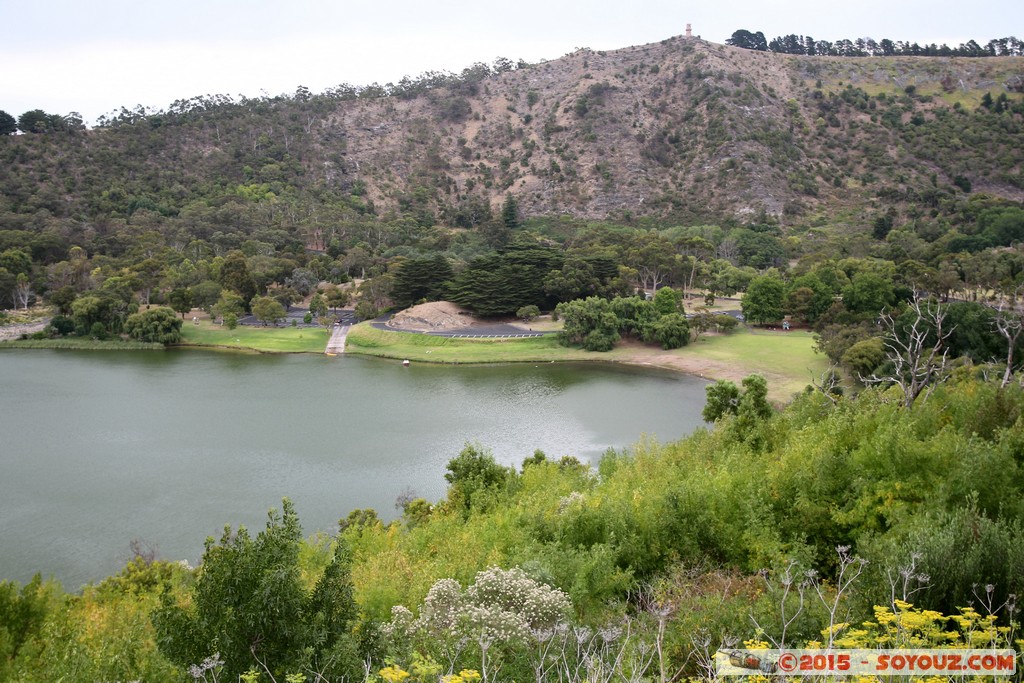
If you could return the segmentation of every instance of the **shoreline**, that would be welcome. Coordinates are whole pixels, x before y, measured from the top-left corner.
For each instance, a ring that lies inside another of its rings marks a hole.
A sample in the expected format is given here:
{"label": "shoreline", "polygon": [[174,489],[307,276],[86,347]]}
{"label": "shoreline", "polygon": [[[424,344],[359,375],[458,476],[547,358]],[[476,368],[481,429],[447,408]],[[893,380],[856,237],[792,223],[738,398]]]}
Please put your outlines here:
{"label": "shoreline", "polygon": [[0,349],[33,350],[90,351],[162,351],[166,348],[163,344],[147,342],[116,340],[104,341],[73,337],[71,338],[36,339],[13,339],[0,341]]}
{"label": "shoreline", "polygon": [[725,380],[739,383],[749,374],[761,374],[769,382],[769,400],[778,405],[788,403],[827,367],[827,361],[813,350],[813,340],[810,334],[799,332],[751,331],[746,329],[726,335],[704,335],[681,349],[667,350],[624,339],[610,352],[589,352],[574,348],[557,346],[552,338],[514,339],[456,339],[390,330],[384,331],[357,325],[350,332],[345,354],[438,364],[476,364],[526,362],[594,362],[662,370],[690,376],[711,382]]}
{"label": "shoreline", "polygon": [[[714,364],[698,364],[674,355],[660,361],[654,354],[661,349],[651,349],[651,359],[642,354],[628,357],[615,356],[588,358],[571,358],[543,360],[527,358],[519,359],[471,360],[435,359],[419,357],[407,357],[398,353],[371,353],[347,350],[344,355],[401,362],[406,360],[433,365],[482,365],[570,363],[606,364],[624,367],[662,371],[694,378],[710,383],[725,380],[739,384],[746,375],[741,371],[719,367]],[[792,397],[781,398],[771,391],[771,380],[769,380],[769,399],[779,405],[787,404]]]}
{"label": "shoreline", "polygon": [[[784,404],[820,374],[824,359],[807,352],[811,345],[810,335],[803,333],[741,330],[727,335],[704,335],[681,349],[668,351],[629,340],[621,341],[612,351],[599,353],[559,346],[552,336],[510,339],[441,337],[394,329],[378,330],[365,322],[351,327],[343,355],[446,365],[477,365],[515,363],[604,363],[626,367],[644,368],[685,375],[711,382],[725,380],[738,383],[749,374],[761,374],[769,383],[769,400],[778,405]],[[235,337],[233,333],[222,335],[233,338],[234,343],[225,343],[220,339],[193,339],[165,347],[134,342],[107,342],[61,339],[0,342],[0,349],[33,349],[124,351],[177,349],[208,349],[213,351],[264,354],[324,354],[331,331],[323,328],[306,340],[301,332],[282,327],[247,330]],[[806,347],[787,351],[786,346]],[[262,338],[262,331],[272,333]]]}

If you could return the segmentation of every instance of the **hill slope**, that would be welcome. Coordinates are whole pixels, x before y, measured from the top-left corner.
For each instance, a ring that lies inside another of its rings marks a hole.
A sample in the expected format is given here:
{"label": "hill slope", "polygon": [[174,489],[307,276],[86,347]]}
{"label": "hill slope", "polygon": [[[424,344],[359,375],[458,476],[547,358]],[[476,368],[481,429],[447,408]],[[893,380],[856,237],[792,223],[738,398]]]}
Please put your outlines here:
{"label": "hill slope", "polygon": [[[512,193],[525,215],[562,214],[583,218],[625,220],[646,216],[668,224],[776,218],[785,223],[864,222],[863,212],[891,205],[907,211],[932,210],[970,190],[1016,200],[1024,199],[1022,105],[1018,94],[1024,58],[808,57],[756,52],[678,37],[655,44],[606,52],[580,50],[554,61],[494,73],[481,64],[458,77],[402,82],[385,97],[382,90],[341,88],[317,96],[302,89],[292,97],[238,101],[217,95],[180,101],[158,114],[125,111],[96,130],[76,128],[0,139],[0,229],[55,227],[62,232],[105,231],[110,220],[149,224],[171,219],[208,237],[219,228],[246,224],[301,229],[314,246],[324,240],[324,229],[354,216],[395,212],[421,225],[477,226]],[[980,108],[987,92],[996,104]]]}

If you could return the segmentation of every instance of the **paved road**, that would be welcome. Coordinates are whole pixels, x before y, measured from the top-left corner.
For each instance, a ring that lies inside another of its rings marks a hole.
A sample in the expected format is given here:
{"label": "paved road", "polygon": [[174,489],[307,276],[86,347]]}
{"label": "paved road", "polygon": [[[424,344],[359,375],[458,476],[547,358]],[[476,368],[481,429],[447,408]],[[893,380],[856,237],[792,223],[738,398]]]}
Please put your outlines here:
{"label": "paved road", "polygon": [[377,329],[394,332],[399,331],[451,338],[525,338],[540,337],[550,334],[556,334],[553,332],[525,331],[514,325],[502,323],[497,323],[486,325],[480,325],[452,330],[440,331],[426,331],[404,330],[386,325],[391,316],[384,316],[373,321],[371,325]]}
{"label": "paved road", "polygon": [[[286,315],[283,324],[287,326],[294,324],[299,327],[317,327],[317,323],[305,323],[304,318],[309,308],[294,307],[290,306],[286,311]],[[354,324],[354,311],[351,309],[339,309],[335,312],[330,310],[329,315],[335,316],[341,324],[346,325]],[[263,324],[257,320],[251,315],[247,315],[239,320],[239,324],[253,326],[259,326]]]}

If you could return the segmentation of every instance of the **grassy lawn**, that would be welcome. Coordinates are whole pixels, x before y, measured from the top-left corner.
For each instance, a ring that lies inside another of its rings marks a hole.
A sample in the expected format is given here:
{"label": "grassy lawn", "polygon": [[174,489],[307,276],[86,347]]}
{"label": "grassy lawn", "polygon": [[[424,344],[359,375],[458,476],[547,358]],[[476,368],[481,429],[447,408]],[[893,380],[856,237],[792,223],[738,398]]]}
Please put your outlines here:
{"label": "grassy lawn", "polygon": [[759,373],[769,378],[777,395],[783,394],[787,397],[802,389],[813,379],[818,379],[828,366],[828,361],[825,356],[814,351],[814,337],[809,331],[778,331],[752,330],[742,327],[732,334],[701,338],[675,353],[684,356],[734,366],[743,374]]}
{"label": "grassy lawn", "polygon": [[814,337],[809,331],[776,331],[756,330],[740,327],[734,333],[726,335],[703,336],[679,352],[686,354],[721,361],[736,362],[754,370],[775,371],[781,367],[804,365],[823,371],[827,366],[827,358],[814,352]]}
{"label": "grassy lawn", "polygon": [[198,326],[187,321],[182,327],[183,345],[207,346],[248,350],[272,353],[324,353],[331,332],[324,328],[262,327],[239,326],[233,330],[202,320]]}
{"label": "grassy lawn", "polygon": [[535,338],[507,339],[454,339],[427,335],[379,330],[366,323],[362,323],[350,329],[346,342],[346,353],[443,363],[476,363],[542,361],[605,360],[604,354],[590,352],[559,346],[553,335]]}

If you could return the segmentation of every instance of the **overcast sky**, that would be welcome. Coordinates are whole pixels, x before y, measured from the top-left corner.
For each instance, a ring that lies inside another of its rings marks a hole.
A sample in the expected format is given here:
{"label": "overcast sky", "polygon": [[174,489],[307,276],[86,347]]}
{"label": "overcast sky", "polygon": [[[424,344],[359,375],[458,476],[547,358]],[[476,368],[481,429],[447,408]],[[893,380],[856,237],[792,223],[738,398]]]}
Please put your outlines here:
{"label": "overcast sky", "polygon": [[360,85],[389,82],[431,70],[457,71],[477,61],[490,63],[499,56],[530,61],[559,58],[579,47],[611,49],[654,42],[683,33],[688,21],[702,38],[722,43],[738,28],[763,32],[768,39],[791,32],[827,40],[864,37],[957,44],[973,38],[983,44],[993,37],[1024,36],[1024,0],[843,0],[718,0],[703,3],[660,0],[511,0],[504,2],[453,0],[285,0],[272,3],[261,0],[45,0],[0,0],[0,109],[15,115],[36,107],[60,115],[76,110],[88,121],[124,106],[165,107],[175,100],[203,94],[247,95],[293,93],[299,84],[318,92],[344,82]]}

